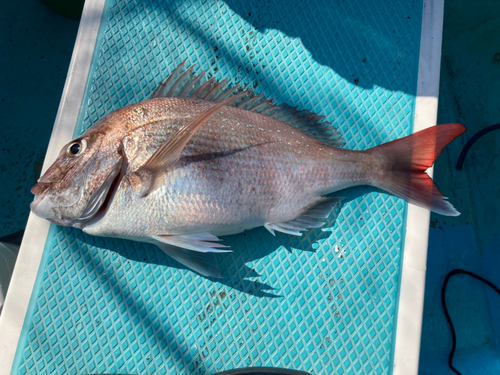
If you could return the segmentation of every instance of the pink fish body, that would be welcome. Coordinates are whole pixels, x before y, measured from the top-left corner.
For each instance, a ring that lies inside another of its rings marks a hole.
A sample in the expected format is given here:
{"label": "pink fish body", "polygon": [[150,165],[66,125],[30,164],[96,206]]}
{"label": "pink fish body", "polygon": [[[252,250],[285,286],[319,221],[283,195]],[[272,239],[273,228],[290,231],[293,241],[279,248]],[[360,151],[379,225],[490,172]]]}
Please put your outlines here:
{"label": "pink fish body", "polygon": [[307,229],[319,227],[341,199],[324,196],[352,186],[371,185],[443,215],[459,215],[424,171],[430,167],[446,145],[466,130],[461,124],[447,124],[433,127],[404,138],[364,151],[353,151],[336,147],[342,143],[338,133],[327,123],[320,123],[322,117],[285,106],[275,106],[264,97],[211,80],[204,82],[204,73],[196,76],[182,64],[165,83],[161,84],[150,99],[112,112],[63,148],[58,158],[32,189],[35,199],[31,206],[34,213],[58,224],[78,227],[89,234],[130,239],[155,244],[177,260],[203,275],[219,276],[213,252],[229,251],[217,237],[237,233],[264,225],[270,232],[279,231],[296,235]]}

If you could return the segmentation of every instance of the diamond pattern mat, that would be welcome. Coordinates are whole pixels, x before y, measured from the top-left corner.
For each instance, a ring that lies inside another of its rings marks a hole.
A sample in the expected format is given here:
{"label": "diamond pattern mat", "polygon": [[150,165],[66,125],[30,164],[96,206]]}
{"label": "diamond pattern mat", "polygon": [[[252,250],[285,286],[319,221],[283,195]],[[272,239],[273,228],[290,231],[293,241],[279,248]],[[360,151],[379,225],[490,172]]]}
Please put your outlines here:
{"label": "diamond pattern mat", "polygon": [[[236,252],[218,256],[223,278],[219,280],[203,278],[186,269],[153,246],[122,240],[88,236],[77,230],[52,225],[14,363],[14,374],[79,374],[94,373],[163,374],[211,374],[222,370],[250,366],[274,366],[302,370],[317,374],[390,374],[406,205],[403,201],[367,187],[341,192],[346,198],[336,220],[332,214],[325,228],[308,231],[302,238],[281,234],[273,236],[262,228],[223,238]],[[296,0],[244,1],[135,1],[107,1],[76,133],[80,134],[108,112],[149,97],[157,85],[183,60],[212,75],[254,88],[276,101],[317,112],[337,126],[350,149],[364,149],[411,133],[416,90],[422,2],[361,0],[304,2]]]}

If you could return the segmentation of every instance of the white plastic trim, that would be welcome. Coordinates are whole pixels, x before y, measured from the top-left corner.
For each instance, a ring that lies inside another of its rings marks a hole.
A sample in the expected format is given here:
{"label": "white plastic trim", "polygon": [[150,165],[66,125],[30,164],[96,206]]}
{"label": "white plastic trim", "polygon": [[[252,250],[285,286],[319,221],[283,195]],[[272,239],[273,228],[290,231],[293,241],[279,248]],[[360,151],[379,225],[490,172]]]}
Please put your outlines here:
{"label": "white plastic trim", "polygon": [[[14,359],[34,285],[38,272],[50,224],[49,222],[30,214],[21,246],[0,319],[0,375],[6,375],[11,374]],[[42,171],[43,174],[57,157],[62,146],[72,139],[88,76],[101,19],[105,0],[86,0],[61,100],[49,144]]]}
{"label": "white plastic trim", "polygon": [[[401,278],[399,304],[397,317],[395,347],[393,367],[393,375],[417,375],[418,371],[424,300],[428,240],[430,220],[430,211],[412,205],[408,205],[406,232]],[[444,5],[444,0],[424,0],[417,91],[414,125],[414,132],[436,125],[437,117],[443,23]],[[432,167],[426,172],[432,177]]]}

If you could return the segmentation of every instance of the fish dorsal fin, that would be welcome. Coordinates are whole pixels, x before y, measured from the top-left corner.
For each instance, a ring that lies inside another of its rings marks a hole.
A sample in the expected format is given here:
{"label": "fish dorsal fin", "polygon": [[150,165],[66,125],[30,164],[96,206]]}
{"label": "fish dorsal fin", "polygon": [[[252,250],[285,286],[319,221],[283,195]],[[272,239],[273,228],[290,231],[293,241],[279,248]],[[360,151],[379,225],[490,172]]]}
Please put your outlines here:
{"label": "fish dorsal fin", "polygon": [[276,231],[277,231],[293,235],[301,236],[303,231],[313,228],[318,228],[324,225],[325,221],[317,221],[313,219],[326,219],[334,209],[340,203],[343,198],[331,197],[333,198],[322,198],[317,202],[306,210],[302,215],[290,221],[279,223],[269,223],[265,224],[265,228],[269,230],[274,236]]}
{"label": "fish dorsal fin", "polygon": [[[277,119],[318,140],[328,146],[337,147],[344,144],[339,133],[329,122],[323,121],[324,117],[304,110],[300,111],[295,107],[288,106],[287,104],[275,105],[262,94],[258,95],[249,88],[246,94],[234,101],[229,105]],[[231,96],[236,95],[244,91],[239,85],[231,86],[226,79],[219,83],[214,77],[207,81],[204,71],[197,75],[193,72],[193,66],[187,68],[185,60],[174,71],[169,77],[156,88],[150,99],[165,97],[190,97],[220,103]]]}

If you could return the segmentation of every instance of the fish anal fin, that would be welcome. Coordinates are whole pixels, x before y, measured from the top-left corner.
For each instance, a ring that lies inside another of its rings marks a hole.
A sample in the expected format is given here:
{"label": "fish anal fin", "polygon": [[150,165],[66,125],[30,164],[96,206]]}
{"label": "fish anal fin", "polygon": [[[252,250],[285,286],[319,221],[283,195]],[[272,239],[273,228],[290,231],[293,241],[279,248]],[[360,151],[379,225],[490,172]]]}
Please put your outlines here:
{"label": "fish anal fin", "polygon": [[326,222],[314,220],[317,219],[324,219],[328,217],[337,205],[339,205],[343,198],[334,197],[330,198],[321,198],[317,201],[298,217],[290,221],[279,223],[267,223],[264,225],[274,236],[276,231],[298,236],[301,236],[303,231],[314,228],[319,228],[325,224]]}
{"label": "fish anal fin", "polygon": [[328,218],[331,213],[335,208],[336,206],[340,206],[340,204],[344,198],[342,197],[322,197],[311,206],[302,214],[302,217],[311,218],[324,219]]}
{"label": "fish anal fin", "polygon": [[156,242],[156,245],[165,253],[180,263],[192,270],[204,276],[208,277],[221,278],[220,271],[214,253],[204,253],[185,249],[167,244],[163,242]]}
{"label": "fish anal fin", "polygon": [[275,235],[275,231],[277,231],[291,235],[302,236],[301,230],[307,230],[304,228],[300,228],[297,230],[288,229],[282,226],[283,223],[275,223],[273,224],[266,224],[264,225],[267,230],[270,231],[271,234]]}

